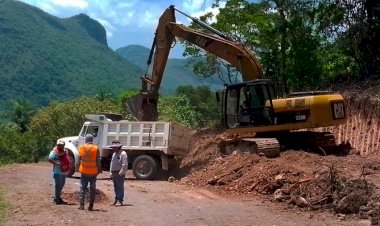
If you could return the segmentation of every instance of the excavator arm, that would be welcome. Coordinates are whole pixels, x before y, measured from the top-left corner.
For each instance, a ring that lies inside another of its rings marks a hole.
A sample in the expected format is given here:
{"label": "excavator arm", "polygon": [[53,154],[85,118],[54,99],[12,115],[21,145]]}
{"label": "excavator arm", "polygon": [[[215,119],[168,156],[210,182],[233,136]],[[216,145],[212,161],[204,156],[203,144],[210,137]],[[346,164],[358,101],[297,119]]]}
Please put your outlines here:
{"label": "excavator arm", "polygon": [[[142,88],[140,94],[127,100],[127,110],[135,115],[138,120],[145,121],[156,121],[158,117],[157,104],[159,95],[158,93],[172,44],[177,37],[195,45],[209,53],[213,54],[229,63],[241,73],[243,82],[229,85],[225,89],[222,102],[223,112],[223,120],[227,133],[233,134],[250,133],[256,133],[257,137],[247,139],[230,140],[221,146],[237,145],[244,142],[250,147],[249,152],[264,153],[271,155],[276,155],[280,153],[280,146],[279,141],[286,145],[306,141],[312,141],[311,146],[307,143],[307,148],[311,147],[316,148],[324,144],[329,147],[335,148],[335,141],[326,137],[327,133],[305,133],[289,132],[294,130],[341,125],[346,122],[346,114],[344,100],[341,95],[326,91],[294,93],[285,98],[276,98],[270,80],[263,78],[263,72],[261,66],[249,49],[199,20],[188,15],[171,6],[162,14],[159,20],[148,61],[148,67],[153,59],[153,64],[151,76],[146,73],[142,78]],[[175,11],[183,14],[210,32],[204,33],[176,23]]]}
{"label": "excavator arm", "polygon": [[262,68],[259,63],[249,51],[244,46],[238,45],[232,41],[221,38],[204,33],[196,31],[182,25],[172,23],[167,24],[167,29],[173,34],[177,37],[181,38],[201,48],[210,53],[214,54],[220,58],[230,63],[234,67],[238,69],[243,76],[243,80],[248,80],[259,79],[263,78],[263,73]]}
{"label": "excavator arm", "polygon": [[[201,48],[210,53],[214,54],[220,58],[230,63],[232,66],[237,68],[243,76],[243,80],[263,79],[263,73],[262,68],[258,61],[250,52],[247,48],[242,45],[238,44],[231,39],[201,21],[186,14],[178,10],[173,6],[169,6],[162,15],[159,20],[148,61],[148,66],[151,62],[153,56],[153,64],[151,76],[146,73],[142,78],[142,89],[139,95],[131,98],[127,101],[127,109],[134,114],[138,120],[145,121],[156,121],[158,117],[157,104],[159,95],[158,93],[171,48],[176,36]],[[204,33],[176,23],[175,10],[183,14],[210,31],[213,34]]]}

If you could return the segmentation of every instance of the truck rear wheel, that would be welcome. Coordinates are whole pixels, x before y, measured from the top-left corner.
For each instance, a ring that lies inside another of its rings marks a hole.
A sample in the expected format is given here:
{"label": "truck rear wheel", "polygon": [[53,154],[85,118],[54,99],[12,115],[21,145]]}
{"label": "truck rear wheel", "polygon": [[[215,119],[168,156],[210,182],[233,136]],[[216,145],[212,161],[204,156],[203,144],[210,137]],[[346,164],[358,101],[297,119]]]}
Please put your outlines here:
{"label": "truck rear wheel", "polygon": [[152,180],[156,178],[158,170],[158,162],[152,157],[148,155],[142,155],[137,157],[134,161],[132,165],[132,168],[134,176],[138,179],[145,180]]}

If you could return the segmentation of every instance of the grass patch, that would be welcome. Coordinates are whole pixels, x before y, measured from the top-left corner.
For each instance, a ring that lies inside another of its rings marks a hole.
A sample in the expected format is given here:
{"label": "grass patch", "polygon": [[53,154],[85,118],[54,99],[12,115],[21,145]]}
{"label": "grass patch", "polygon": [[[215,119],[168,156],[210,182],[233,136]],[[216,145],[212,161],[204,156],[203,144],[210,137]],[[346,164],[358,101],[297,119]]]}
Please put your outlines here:
{"label": "grass patch", "polygon": [[4,192],[2,188],[0,188],[0,224],[1,226],[5,224],[5,216],[6,210],[8,206],[6,202],[5,201],[5,196]]}

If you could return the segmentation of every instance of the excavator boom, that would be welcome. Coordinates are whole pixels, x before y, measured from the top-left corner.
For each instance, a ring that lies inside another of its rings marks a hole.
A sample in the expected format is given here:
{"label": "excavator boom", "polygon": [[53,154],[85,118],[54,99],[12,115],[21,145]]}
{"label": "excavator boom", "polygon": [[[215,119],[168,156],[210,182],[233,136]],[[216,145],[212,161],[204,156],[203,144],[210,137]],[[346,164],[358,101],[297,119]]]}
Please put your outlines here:
{"label": "excavator boom", "polygon": [[[231,39],[224,36],[221,32],[194,18],[176,9],[173,5],[165,10],[159,20],[148,61],[148,66],[154,57],[151,76],[145,74],[142,78],[142,88],[139,95],[130,98],[127,102],[127,110],[135,115],[138,120],[147,121],[156,121],[158,117],[157,108],[158,94],[165,68],[172,45],[176,37],[180,38],[201,48],[210,53],[214,54],[220,58],[228,62],[243,74],[245,80],[262,79],[263,75],[262,67],[256,58],[250,52],[246,47],[235,42]],[[175,12],[176,10],[185,15],[209,30],[212,34],[201,32],[176,23]]]}

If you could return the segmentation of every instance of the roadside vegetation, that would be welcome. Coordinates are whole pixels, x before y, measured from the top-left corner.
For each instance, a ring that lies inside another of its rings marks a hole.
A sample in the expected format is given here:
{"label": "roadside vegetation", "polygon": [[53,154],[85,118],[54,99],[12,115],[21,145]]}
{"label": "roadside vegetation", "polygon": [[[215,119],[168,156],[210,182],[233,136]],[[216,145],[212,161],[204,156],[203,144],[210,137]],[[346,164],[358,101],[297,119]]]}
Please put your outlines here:
{"label": "roadside vegetation", "polygon": [[[97,95],[93,97],[82,97],[64,102],[53,102],[46,107],[37,109],[27,100],[12,101],[13,109],[3,115],[7,118],[7,122],[2,125],[0,129],[0,165],[18,162],[24,163],[29,162],[37,162],[41,159],[44,159],[54,145],[56,140],[61,137],[77,135],[85,119],[85,114],[104,113],[115,113],[122,114],[125,119],[133,120],[132,116],[126,113],[124,108],[126,99],[130,96],[137,94],[137,90],[128,90],[118,95],[101,92]],[[159,101],[159,120],[171,121],[179,123],[195,129],[213,126],[219,122],[218,117],[218,110],[216,101],[212,91],[208,87],[204,86],[198,87],[187,86],[178,88],[175,95],[169,96],[162,96]]]}

